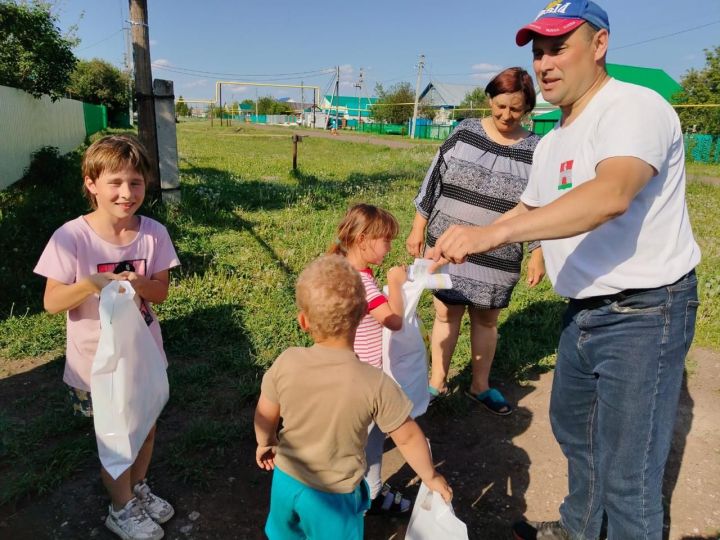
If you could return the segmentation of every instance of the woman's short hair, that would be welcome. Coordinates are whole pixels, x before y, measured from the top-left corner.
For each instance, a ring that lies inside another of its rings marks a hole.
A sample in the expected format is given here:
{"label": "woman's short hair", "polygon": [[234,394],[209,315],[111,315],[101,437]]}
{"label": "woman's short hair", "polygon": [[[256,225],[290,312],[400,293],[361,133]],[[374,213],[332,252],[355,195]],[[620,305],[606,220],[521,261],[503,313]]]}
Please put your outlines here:
{"label": "woman's short hair", "polygon": [[488,84],[485,89],[485,92],[491,99],[500,94],[522,92],[524,98],[525,108],[525,112],[529,112],[535,107],[536,101],[536,95],[532,79],[528,72],[519,67],[512,67],[504,70],[495,76]]}

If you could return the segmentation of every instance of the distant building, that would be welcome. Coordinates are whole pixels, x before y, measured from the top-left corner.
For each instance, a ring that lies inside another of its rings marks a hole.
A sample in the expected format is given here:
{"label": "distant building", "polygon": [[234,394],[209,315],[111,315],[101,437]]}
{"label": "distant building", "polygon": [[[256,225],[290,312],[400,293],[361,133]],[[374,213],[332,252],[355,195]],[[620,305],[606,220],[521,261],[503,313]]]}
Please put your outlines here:
{"label": "distant building", "polygon": [[324,95],[319,106],[322,112],[334,117],[336,109],[339,117],[358,120],[358,108],[360,111],[360,117],[364,119],[369,119],[371,115],[371,105],[377,102],[379,98],[373,97],[341,96]]}
{"label": "distant building", "polygon": [[423,89],[419,96],[419,105],[434,108],[438,111],[433,119],[437,123],[444,123],[450,121],[453,110],[459,108],[467,95],[479,88],[485,88],[480,85],[467,85],[443,83],[432,81]]}

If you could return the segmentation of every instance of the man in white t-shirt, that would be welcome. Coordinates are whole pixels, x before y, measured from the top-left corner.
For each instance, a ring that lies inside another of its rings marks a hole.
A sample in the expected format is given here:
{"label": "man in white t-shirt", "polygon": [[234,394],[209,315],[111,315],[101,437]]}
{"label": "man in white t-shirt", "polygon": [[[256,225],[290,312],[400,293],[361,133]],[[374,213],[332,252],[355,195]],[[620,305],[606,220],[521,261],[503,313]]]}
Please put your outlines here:
{"label": "man in white t-shirt", "polygon": [[694,269],[701,257],[691,229],[685,199],[684,147],[680,123],[673,109],[656,92],[609,78],[604,64],[609,40],[608,14],[593,1],[553,1],[515,36],[519,46],[533,42],[533,67],[544,98],[562,109],[561,122],[537,145],[529,182],[518,206],[488,227],[451,227],[437,242],[432,255],[439,263],[464,261],[468,254],[489,251],[507,243],[542,240],[548,275],[557,292],[569,298],[558,351],[550,409],[552,429],[568,461],[569,493],[561,506],[559,522],[518,522],[512,527],[516,539],[594,539],[599,537],[603,514],[607,514],[609,539],[661,539],[663,530],[662,479],[671,440],[687,351],[693,338],[698,302]]}

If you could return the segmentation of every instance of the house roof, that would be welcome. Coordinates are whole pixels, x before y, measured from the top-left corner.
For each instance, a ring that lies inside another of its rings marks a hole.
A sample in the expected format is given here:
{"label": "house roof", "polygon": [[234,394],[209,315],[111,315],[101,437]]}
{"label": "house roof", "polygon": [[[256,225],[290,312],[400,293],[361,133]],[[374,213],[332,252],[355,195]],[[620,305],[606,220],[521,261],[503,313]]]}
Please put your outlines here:
{"label": "house roof", "polygon": [[672,103],[672,96],[676,93],[683,90],[682,86],[661,69],[614,64],[607,64],[608,73],[614,78],[623,81],[636,84],[650,88],[654,90],[664,97],[668,102]]}
{"label": "house roof", "polygon": [[[669,102],[673,103],[672,96],[676,93],[683,90],[682,86],[673,79],[662,69],[614,64],[607,64],[607,70],[609,75],[618,80],[643,86],[654,90]],[[553,122],[559,120],[561,116],[560,110],[557,109],[546,113],[535,116],[533,120],[542,122],[549,121]]]}
{"label": "house roof", "polygon": [[453,84],[431,81],[420,94],[419,101],[428,105],[458,107],[469,93],[483,86],[477,85],[469,85]]}
{"label": "house roof", "polygon": [[374,103],[378,101],[378,98],[374,97],[370,98],[370,97],[342,96],[324,95],[324,99],[325,103],[322,105],[328,106],[332,103],[333,108],[336,105],[341,108],[343,107],[353,109],[357,109],[358,105],[358,98],[360,101],[360,108],[364,110]]}

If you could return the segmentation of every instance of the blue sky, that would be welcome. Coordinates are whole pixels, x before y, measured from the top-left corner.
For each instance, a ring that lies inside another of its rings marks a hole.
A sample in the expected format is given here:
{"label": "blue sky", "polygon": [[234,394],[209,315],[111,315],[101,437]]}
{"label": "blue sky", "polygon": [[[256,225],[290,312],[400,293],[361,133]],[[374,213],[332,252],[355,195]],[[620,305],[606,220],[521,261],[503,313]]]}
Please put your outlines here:
{"label": "blue sky", "polygon": [[[341,65],[341,95],[357,95],[355,86],[362,66],[365,76],[363,95],[372,95],[377,81],[386,87],[405,81],[415,85],[418,54],[426,56],[423,86],[430,80],[466,84],[485,84],[494,73],[507,66],[518,65],[531,70],[530,47],[518,48],[514,42],[515,31],[530,21],[547,2],[534,0],[411,2],[400,0],[351,2],[224,0],[193,2],[186,0],[148,0],[153,77],[174,80],[176,96],[199,99],[213,98],[216,80],[248,81],[316,85],[324,92],[333,78],[326,70]],[[599,0],[610,16],[611,34],[609,62],[663,69],[678,81],[689,69],[704,66],[704,49],[720,45],[720,0]],[[58,0],[55,8],[63,31],[75,24],[81,42],[74,51],[79,58],[101,58],[122,67],[126,41],[122,29],[128,17],[128,0]],[[224,91],[223,100],[254,98],[256,89],[241,86]],[[259,95],[289,96],[299,100],[299,91],[259,88]]]}

